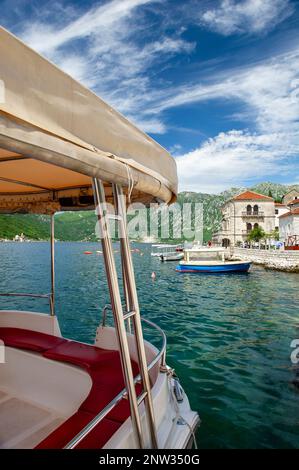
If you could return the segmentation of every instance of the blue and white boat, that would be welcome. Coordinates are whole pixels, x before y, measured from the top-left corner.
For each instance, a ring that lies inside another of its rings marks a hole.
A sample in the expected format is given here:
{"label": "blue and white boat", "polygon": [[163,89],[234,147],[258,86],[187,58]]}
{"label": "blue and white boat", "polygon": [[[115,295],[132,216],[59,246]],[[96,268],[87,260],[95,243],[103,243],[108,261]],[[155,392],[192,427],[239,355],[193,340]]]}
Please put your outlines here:
{"label": "blue and white boat", "polygon": [[226,259],[226,251],[224,248],[212,247],[195,247],[193,248],[184,250],[184,258],[176,267],[176,271],[182,273],[235,273],[246,272],[249,270],[251,263],[246,261]]}

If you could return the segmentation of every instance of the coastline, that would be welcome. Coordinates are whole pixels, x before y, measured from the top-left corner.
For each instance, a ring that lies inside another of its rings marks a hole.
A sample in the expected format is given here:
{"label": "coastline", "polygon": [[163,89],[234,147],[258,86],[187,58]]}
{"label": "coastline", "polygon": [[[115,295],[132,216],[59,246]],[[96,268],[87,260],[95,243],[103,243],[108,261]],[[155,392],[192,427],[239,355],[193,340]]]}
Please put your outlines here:
{"label": "coastline", "polygon": [[264,250],[245,248],[239,248],[235,247],[230,250],[231,256],[245,261],[249,261],[255,264],[263,266],[265,269],[272,270],[287,272],[292,273],[299,273],[299,252],[293,251],[284,250],[280,251],[272,250]]}

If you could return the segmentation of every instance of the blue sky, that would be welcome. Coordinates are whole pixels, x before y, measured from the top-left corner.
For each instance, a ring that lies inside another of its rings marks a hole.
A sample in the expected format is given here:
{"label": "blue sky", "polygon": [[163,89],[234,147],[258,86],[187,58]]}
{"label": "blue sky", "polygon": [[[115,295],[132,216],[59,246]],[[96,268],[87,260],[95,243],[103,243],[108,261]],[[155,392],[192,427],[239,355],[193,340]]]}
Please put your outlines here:
{"label": "blue sky", "polygon": [[249,186],[262,181],[269,181],[294,184],[299,182],[299,1],[289,0],[116,0],[94,1],[0,0],[1,24],[98,94],[164,146],[176,157],[181,190],[217,193],[232,186]]}

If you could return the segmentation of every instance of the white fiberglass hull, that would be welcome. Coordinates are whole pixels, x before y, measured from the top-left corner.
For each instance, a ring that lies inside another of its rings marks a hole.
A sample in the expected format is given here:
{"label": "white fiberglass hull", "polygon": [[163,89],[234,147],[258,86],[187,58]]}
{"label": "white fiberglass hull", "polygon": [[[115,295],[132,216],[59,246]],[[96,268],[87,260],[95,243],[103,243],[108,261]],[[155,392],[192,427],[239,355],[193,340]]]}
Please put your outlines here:
{"label": "white fiberglass hull", "polygon": [[160,259],[162,262],[173,261],[178,261],[183,259],[184,255],[182,252],[178,252],[178,253],[162,255],[161,254]]}

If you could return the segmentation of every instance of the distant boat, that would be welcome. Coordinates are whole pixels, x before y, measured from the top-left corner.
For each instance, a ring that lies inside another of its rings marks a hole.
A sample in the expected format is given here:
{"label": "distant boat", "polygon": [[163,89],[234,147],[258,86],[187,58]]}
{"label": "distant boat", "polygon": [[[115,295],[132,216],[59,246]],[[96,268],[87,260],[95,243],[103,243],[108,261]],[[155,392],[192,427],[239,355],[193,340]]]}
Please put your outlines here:
{"label": "distant boat", "polygon": [[170,253],[162,254],[160,255],[160,259],[162,262],[169,261],[178,261],[183,259],[184,257],[184,256],[183,252],[173,252],[175,253]]}
{"label": "distant boat", "polygon": [[216,247],[202,248],[195,247],[193,248],[184,250],[184,258],[176,268],[176,272],[187,273],[227,273],[246,272],[249,270],[251,263],[240,260],[229,260],[225,259],[225,249]]}
{"label": "distant boat", "polygon": [[164,244],[154,244],[153,243],[152,248],[151,256],[156,257],[160,257],[158,258],[162,261],[177,261],[183,259],[182,245]]}

